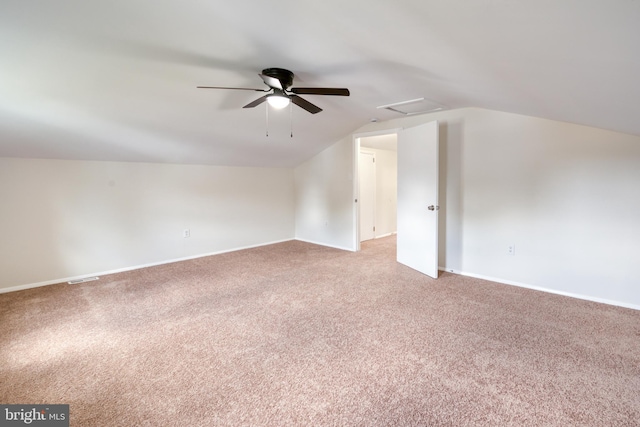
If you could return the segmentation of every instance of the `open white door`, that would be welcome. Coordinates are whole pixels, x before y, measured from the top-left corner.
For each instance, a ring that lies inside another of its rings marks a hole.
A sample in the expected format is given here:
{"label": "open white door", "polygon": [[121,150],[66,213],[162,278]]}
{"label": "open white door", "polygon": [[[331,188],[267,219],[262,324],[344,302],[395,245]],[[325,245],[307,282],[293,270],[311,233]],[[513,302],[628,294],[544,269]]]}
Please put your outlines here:
{"label": "open white door", "polygon": [[401,130],[398,134],[397,157],[398,161],[397,192],[397,261],[434,278],[438,277],[438,141],[438,123],[434,121],[426,124]]}

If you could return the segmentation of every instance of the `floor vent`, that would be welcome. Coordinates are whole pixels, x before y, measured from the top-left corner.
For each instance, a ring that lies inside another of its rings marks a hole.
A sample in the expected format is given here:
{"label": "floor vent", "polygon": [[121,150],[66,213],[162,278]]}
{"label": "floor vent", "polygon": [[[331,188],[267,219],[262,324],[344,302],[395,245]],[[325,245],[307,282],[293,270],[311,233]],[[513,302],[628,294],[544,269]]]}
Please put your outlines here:
{"label": "floor vent", "polygon": [[89,277],[85,278],[69,281],[68,284],[78,284],[92,281],[99,280],[99,277]]}

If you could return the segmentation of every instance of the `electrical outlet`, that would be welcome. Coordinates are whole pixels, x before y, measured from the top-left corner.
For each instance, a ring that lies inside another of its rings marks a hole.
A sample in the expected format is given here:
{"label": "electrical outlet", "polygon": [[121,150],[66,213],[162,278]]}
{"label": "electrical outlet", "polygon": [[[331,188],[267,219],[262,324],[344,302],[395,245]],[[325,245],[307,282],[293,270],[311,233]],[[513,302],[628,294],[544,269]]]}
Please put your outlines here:
{"label": "electrical outlet", "polygon": [[514,254],[515,256],[515,244],[510,244],[508,247],[508,254],[513,256]]}
{"label": "electrical outlet", "polygon": [[190,229],[185,229],[183,232],[183,237],[185,238],[189,238],[190,236]]}

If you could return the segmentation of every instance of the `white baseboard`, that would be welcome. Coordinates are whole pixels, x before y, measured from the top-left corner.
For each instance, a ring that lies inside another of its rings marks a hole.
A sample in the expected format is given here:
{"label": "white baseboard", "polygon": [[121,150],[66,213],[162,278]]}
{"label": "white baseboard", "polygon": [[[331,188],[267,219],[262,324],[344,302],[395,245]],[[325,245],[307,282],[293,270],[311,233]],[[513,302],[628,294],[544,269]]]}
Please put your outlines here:
{"label": "white baseboard", "polygon": [[70,281],[79,280],[86,277],[101,276],[129,271],[156,266],[195,259],[215,255],[231,252],[259,247],[295,240],[296,239],[286,239],[253,245],[246,246],[213,252],[191,256],[167,260],[157,262],[111,270],[94,273],[88,273],[83,275],[57,279],[34,283],[10,287],[0,288],[0,293],[5,293],[40,287],[55,284],[65,283]]}
{"label": "white baseboard", "polygon": [[493,282],[514,286],[540,291],[560,295],[584,300],[611,305],[638,310],[640,310],[640,305],[631,304],[623,302],[574,293],[561,291],[543,287],[531,285],[519,282],[492,277],[466,272],[456,270],[444,267],[438,267],[440,271],[444,271],[469,277],[476,278]]}
{"label": "white baseboard", "polygon": [[336,249],[343,250],[351,252],[355,252],[356,251],[352,248],[342,247],[341,246],[331,245],[324,243],[308,240],[304,239],[296,238],[293,240],[314,244],[320,246],[328,247]]}
{"label": "white baseboard", "polygon": [[373,238],[376,239],[387,237],[390,236],[397,234],[397,232],[390,232],[392,233],[387,233],[382,235],[378,235]]}

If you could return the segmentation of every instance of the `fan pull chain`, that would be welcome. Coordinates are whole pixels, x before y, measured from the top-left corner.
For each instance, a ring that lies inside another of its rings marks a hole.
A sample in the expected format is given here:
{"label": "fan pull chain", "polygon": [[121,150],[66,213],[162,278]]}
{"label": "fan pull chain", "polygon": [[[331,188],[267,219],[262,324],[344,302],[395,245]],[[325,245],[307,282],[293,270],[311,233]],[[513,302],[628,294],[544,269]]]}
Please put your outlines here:
{"label": "fan pull chain", "polygon": [[290,107],[290,137],[293,138],[293,127],[292,123],[293,121],[292,117],[293,113],[293,103],[291,102],[289,103]]}
{"label": "fan pull chain", "polygon": [[266,109],[266,137],[270,136],[269,135],[268,131],[269,127],[269,117],[268,110],[269,112],[269,107],[268,102],[265,107]]}

